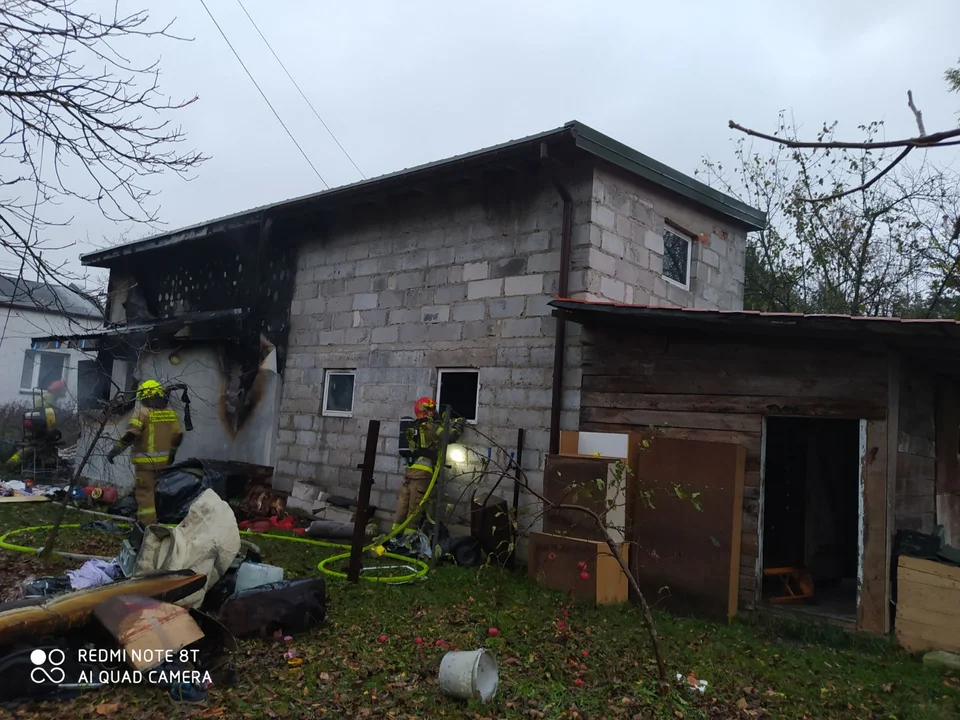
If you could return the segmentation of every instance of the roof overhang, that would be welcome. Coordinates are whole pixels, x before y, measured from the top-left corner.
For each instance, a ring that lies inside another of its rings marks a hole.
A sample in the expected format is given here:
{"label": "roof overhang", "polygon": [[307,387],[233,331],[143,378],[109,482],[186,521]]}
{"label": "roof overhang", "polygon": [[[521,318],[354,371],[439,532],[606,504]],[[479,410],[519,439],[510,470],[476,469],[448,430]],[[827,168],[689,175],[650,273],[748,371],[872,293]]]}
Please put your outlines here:
{"label": "roof overhang", "polygon": [[35,343],[92,341],[93,345],[90,349],[94,350],[128,343],[132,346],[143,341],[173,341],[178,342],[227,340],[235,341],[242,328],[242,323],[248,312],[241,309],[225,310],[185,314],[176,318],[149,323],[121,326],[105,330],[78,334],[50,335],[30,339]]}
{"label": "roof overhang", "polygon": [[587,327],[608,327],[640,329],[655,331],[715,332],[729,336],[816,340],[840,343],[877,343],[906,350],[946,351],[960,349],[960,322],[947,319],[928,320],[837,315],[821,315],[683,308],[666,308],[557,298],[550,302],[555,314]]}
{"label": "roof overhang", "polygon": [[611,163],[644,180],[705,207],[747,230],[762,230],[766,224],[765,214],[653,159],[577,121],[572,121],[559,128],[476,151],[351,184],[268,205],[82,256],[81,260],[84,266],[109,267],[124,258],[147,251],[165,248],[224,232],[258,225],[264,216],[295,215],[308,212],[335,211],[375,195],[396,192],[405,188],[412,190],[428,180],[435,183],[453,175],[474,172],[485,167],[510,165],[521,159],[539,161],[541,144],[556,147],[566,146]]}

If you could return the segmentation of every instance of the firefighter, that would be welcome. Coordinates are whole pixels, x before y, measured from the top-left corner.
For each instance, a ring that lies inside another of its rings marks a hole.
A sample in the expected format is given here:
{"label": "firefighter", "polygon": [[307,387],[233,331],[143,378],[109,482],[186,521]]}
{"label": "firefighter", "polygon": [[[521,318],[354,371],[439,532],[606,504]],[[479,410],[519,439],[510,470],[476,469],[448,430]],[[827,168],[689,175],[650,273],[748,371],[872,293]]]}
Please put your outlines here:
{"label": "firefighter", "polygon": [[53,437],[53,432],[56,428],[57,422],[56,412],[59,408],[59,402],[67,395],[67,385],[62,379],[53,380],[41,393],[34,395],[34,409],[47,411],[45,420],[47,433],[50,439],[50,444],[43,443],[36,440],[27,444],[20,450],[16,452],[5,462],[5,466],[8,471],[13,471],[20,467],[32,467],[37,468],[57,465],[59,453],[55,444],[59,435]]}
{"label": "firefighter", "polygon": [[155,380],[146,380],[138,387],[137,398],[140,402],[140,408],[130,421],[125,433],[117,442],[106,458],[111,463],[132,444],[131,460],[135,474],[135,497],[137,504],[137,521],[144,526],[156,523],[155,493],[156,479],[159,472],[174,462],[177,451],[182,441],[183,433],[179,420],[175,412],[168,408],[168,397],[160,383]]}
{"label": "firefighter", "polygon": [[[445,432],[443,420],[437,416],[435,403],[430,397],[423,397],[415,402],[414,410],[417,420],[415,425],[407,430],[406,435],[410,447],[412,462],[407,468],[399,491],[398,503],[393,523],[393,530],[397,530],[402,523],[419,510],[419,506],[434,473],[434,466],[438,459],[441,439]],[[462,432],[461,420],[452,424],[447,440],[448,444],[456,442]],[[413,528],[408,527],[405,532],[413,532]]]}

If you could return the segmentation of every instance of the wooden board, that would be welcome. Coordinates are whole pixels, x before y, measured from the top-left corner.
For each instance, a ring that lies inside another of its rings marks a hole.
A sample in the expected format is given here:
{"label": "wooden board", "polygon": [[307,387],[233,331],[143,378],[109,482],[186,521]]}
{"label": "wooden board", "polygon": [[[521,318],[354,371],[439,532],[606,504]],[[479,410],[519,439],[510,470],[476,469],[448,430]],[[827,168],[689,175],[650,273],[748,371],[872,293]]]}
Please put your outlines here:
{"label": "wooden board", "polygon": [[[623,529],[626,524],[625,511],[624,485],[614,488],[610,482],[611,468],[617,462],[608,458],[599,458],[558,455],[549,455],[546,460],[543,482],[543,496],[552,503],[580,505],[596,513],[605,519],[615,542],[623,542]],[[543,528],[546,533],[562,534],[577,538],[599,541],[605,540],[605,534],[588,515],[571,510],[548,510],[544,512]],[[607,501],[613,501],[614,507],[608,511]],[[602,488],[597,480],[603,483]],[[625,477],[624,484],[629,480]]]}
{"label": "wooden board", "polygon": [[[628,598],[628,580],[606,543],[536,532],[532,532],[529,537],[528,576],[531,580],[550,588],[569,594],[578,599],[604,604],[624,604]],[[580,576],[581,570],[579,566],[581,562],[587,563],[588,580],[582,580]],[[629,562],[629,546],[623,545],[618,548],[625,561]]]}
{"label": "wooden board", "polygon": [[[639,584],[651,603],[676,613],[694,614],[728,621],[736,612],[738,596],[745,450],[735,445],[656,438],[641,457],[637,475],[637,488],[653,491],[654,508],[650,508],[641,496],[634,500],[635,523],[629,536],[636,544],[631,563]],[[699,512],[691,500],[678,498],[674,492],[675,483],[686,493],[698,492]]]}
{"label": "wooden board", "polygon": [[909,652],[921,652],[931,650],[943,650],[960,653],[960,569],[931,561],[900,555],[898,567],[898,590],[896,624],[896,635],[901,645]]}
{"label": "wooden board", "polygon": [[6,496],[4,497],[0,497],[0,503],[14,503],[37,502],[49,502],[49,496]]}
{"label": "wooden board", "polygon": [[884,634],[887,623],[884,618],[888,613],[887,579],[888,575],[886,525],[887,455],[889,447],[886,424],[882,421],[868,421],[866,432],[866,453],[864,458],[863,517],[863,540],[860,595],[857,629],[877,634]]}

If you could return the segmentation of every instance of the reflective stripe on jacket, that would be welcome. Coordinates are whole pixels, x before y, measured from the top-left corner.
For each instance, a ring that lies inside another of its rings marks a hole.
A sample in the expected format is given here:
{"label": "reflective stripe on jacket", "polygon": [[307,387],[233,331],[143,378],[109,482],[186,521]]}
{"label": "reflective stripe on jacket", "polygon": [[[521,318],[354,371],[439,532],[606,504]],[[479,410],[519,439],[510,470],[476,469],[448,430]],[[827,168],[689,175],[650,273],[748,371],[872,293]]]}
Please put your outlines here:
{"label": "reflective stripe on jacket", "polygon": [[181,443],[183,433],[176,413],[169,409],[152,409],[141,407],[137,415],[130,419],[126,434],[133,436],[131,459],[134,464],[165,464],[169,462],[171,450],[178,448]]}

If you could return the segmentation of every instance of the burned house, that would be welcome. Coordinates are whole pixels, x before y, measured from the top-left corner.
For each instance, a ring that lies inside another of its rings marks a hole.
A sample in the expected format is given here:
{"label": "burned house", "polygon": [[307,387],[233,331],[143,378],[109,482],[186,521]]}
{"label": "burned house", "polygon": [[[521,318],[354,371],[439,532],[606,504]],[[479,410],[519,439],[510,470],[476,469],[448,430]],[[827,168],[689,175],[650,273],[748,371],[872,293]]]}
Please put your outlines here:
{"label": "burned house", "polygon": [[[533,483],[540,483],[545,454],[557,444],[560,429],[576,429],[580,419],[581,346],[578,326],[553,317],[548,303],[555,296],[677,307],[736,309],[742,307],[746,233],[764,226],[763,214],[580,123],[434,163],[280,203],[84,256],[84,265],[110,269],[109,330],[96,338],[101,367],[87,404],[97,410],[141,376],[186,383],[194,394],[194,425],[180,454],[248,461],[275,467],[274,486],[289,491],[298,480],[338,494],[355,495],[367,421],[383,422],[372,502],[392,510],[401,476],[398,442],[400,418],[411,413],[414,399],[428,394],[469,420],[470,428],[463,439],[466,460],[486,455],[493,441],[514,450],[519,427],[526,430],[524,466]],[[114,402],[106,434],[113,436],[131,408]],[[100,464],[91,471],[110,477],[127,470]]]}
{"label": "burned house", "polygon": [[[758,313],[724,309],[666,308],[557,299],[551,303],[558,316],[582,327],[582,374],[579,420],[583,431],[649,434],[651,455],[640,460],[640,480],[657,481],[643,467],[669,468],[668,475],[699,495],[704,514],[665,501],[641,523],[643,576],[671,578],[673,599],[663,602],[668,607],[698,598],[700,607],[726,608],[728,591],[742,610],[780,595],[778,568],[810,569],[815,594],[805,612],[880,634],[890,630],[894,539],[897,530],[931,532],[940,524],[946,542],[960,546],[960,479],[957,351],[960,347],[960,322]],[[743,467],[715,461],[726,448],[743,449]]]}

